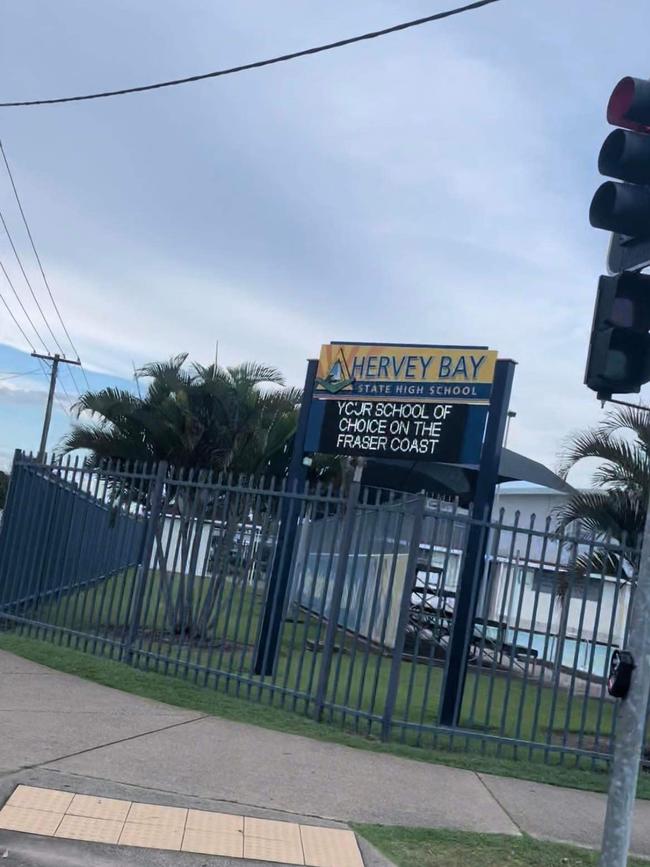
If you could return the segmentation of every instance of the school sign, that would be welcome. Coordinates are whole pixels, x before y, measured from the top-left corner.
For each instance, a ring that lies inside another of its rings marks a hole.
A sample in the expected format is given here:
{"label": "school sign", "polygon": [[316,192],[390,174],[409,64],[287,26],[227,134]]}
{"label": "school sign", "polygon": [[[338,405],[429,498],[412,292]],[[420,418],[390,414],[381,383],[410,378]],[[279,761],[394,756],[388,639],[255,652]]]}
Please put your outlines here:
{"label": "school sign", "polygon": [[306,451],[349,455],[434,461],[475,465],[479,463],[497,357],[497,352],[483,347],[410,346],[334,343],[322,346],[315,382],[306,439]]}
{"label": "school sign", "polygon": [[360,345],[333,343],[321,347],[314,397],[324,399],[339,395],[374,399],[387,397],[403,400],[422,400],[470,403],[488,403],[493,381],[497,352],[483,347]]}

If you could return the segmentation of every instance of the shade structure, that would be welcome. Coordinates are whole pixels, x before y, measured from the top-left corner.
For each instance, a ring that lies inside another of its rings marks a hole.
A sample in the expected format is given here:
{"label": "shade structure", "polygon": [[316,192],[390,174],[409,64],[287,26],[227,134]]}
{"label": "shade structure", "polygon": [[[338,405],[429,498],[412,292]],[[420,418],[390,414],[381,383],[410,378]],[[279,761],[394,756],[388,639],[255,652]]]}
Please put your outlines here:
{"label": "shade structure", "polygon": [[[370,486],[414,493],[424,491],[430,494],[458,499],[463,506],[472,502],[478,471],[475,467],[420,461],[386,460],[368,459],[363,471],[363,484]],[[523,481],[570,493],[573,489],[556,474],[544,465],[509,449],[502,449],[498,482]]]}

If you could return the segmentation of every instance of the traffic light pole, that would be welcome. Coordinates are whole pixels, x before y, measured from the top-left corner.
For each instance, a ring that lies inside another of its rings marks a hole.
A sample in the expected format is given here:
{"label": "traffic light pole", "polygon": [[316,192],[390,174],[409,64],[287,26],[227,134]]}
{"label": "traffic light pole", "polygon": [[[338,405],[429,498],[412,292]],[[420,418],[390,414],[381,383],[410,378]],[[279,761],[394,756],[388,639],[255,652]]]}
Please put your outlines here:
{"label": "traffic light pole", "polygon": [[638,578],[630,618],[628,648],[633,658],[635,665],[628,694],[621,702],[617,722],[613,763],[611,773],[601,852],[600,867],[623,867],[627,864],[641,755],[644,741],[648,703],[650,692],[650,501],[647,508]]}

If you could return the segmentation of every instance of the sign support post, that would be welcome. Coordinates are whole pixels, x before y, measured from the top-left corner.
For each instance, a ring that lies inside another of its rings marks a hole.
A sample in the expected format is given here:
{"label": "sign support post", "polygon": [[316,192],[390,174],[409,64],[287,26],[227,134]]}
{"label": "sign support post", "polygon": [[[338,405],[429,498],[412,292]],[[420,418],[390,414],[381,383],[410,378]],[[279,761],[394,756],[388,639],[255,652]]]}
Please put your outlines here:
{"label": "sign support post", "polygon": [[516,363],[508,359],[496,361],[495,373],[485,437],[477,480],[473,510],[473,520],[470,525],[462,568],[457,589],[452,630],[448,646],[441,696],[440,715],[440,724],[449,727],[458,725],[466,676],[467,664],[480,582],[487,546],[490,519],[498,476],[501,453],[507,420],[507,415]]}
{"label": "sign support post", "polygon": [[[258,675],[271,675],[274,671],[279,643],[280,633],[288,589],[298,526],[296,504],[293,498],[283,496],[275,553],[269,579],[262,622],[255,659],[254,672]],[[317,360],[311,358],[308,362],[302,400],[294,439],[292,456],[289,465],[286,486],[287,491],[297,494],[304,485],[306,477],[306,468],[303,462],[308,421],[318,364]]]}

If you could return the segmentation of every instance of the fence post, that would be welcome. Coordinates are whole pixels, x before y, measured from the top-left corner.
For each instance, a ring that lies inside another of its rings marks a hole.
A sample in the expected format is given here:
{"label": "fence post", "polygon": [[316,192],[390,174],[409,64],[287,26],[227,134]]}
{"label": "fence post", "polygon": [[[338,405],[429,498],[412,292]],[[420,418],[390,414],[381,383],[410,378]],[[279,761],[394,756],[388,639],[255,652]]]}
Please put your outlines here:
{"label": "fence post", "polygon": [[[287,496],[283,497],[280,509],[280,521],[269,579],[254,665],[254,674],[266,676],[274,674],[278,657],[282,622],[285,612],[286,597],[288,593],[300,512],[300,500],[297,496],[304,486],[306,478],[306,468],[303,462],[305,441],[318,362],[312,359],[308,363],[306,376],[285,489]],[[295,501],[289,496],[291,492],[296,494]]]}
{"label": "fence post", "polygon": [[332,591],[332,596],[323,648],[322,656],[314,707],[314,718],[319,722],[322,715],[332,660],[336,633],[347,572],[348,560],[353,539],[356,511],[360,493],[360,483],[363,470],[363,459],[357,459],[353,477],[347,497],[336,571]]}
{"label": "fence post", "polygon": [[155,538],[156,526],[159,520],[165,482],[168,469],[167,461],[159,461],[150,500],[149,516],[143,537],[129,610],[129,620],[127,637],[122,648],[122,659],[126,658],[127,664],[132,664],[134,654],[133,647],[140,624],[147,580]]}
{"label": "fence post", "polygon": [[[15,537],[15,526],[20,517],[20,511],[14,508],[13,501],[19,496],[19,488],[24,487],[25,483],[24,477],[19,480],[19,467],[24,459],[24,454],[20,449],[16,449],[14,453],[0,526],[0,604],[4,605],[14,600],[6,598],[11,596],[16,586],[16,567],[13,561],[21,558],[16,544],[11,544],[12,536]],[[24,573],[21,565],[20,577]]]}
{"label": "fence post", "polygon": [[382,740],[388,740],[390,736],[394,711],[398,692],[401,667],[414,582],[420,550],[423,522],[426,505],[426,499],[425,495],[420,495],[414,505],[413,523],[406,569],[400,604],[396,635],[392,658],[383,717],[381,734]]}

